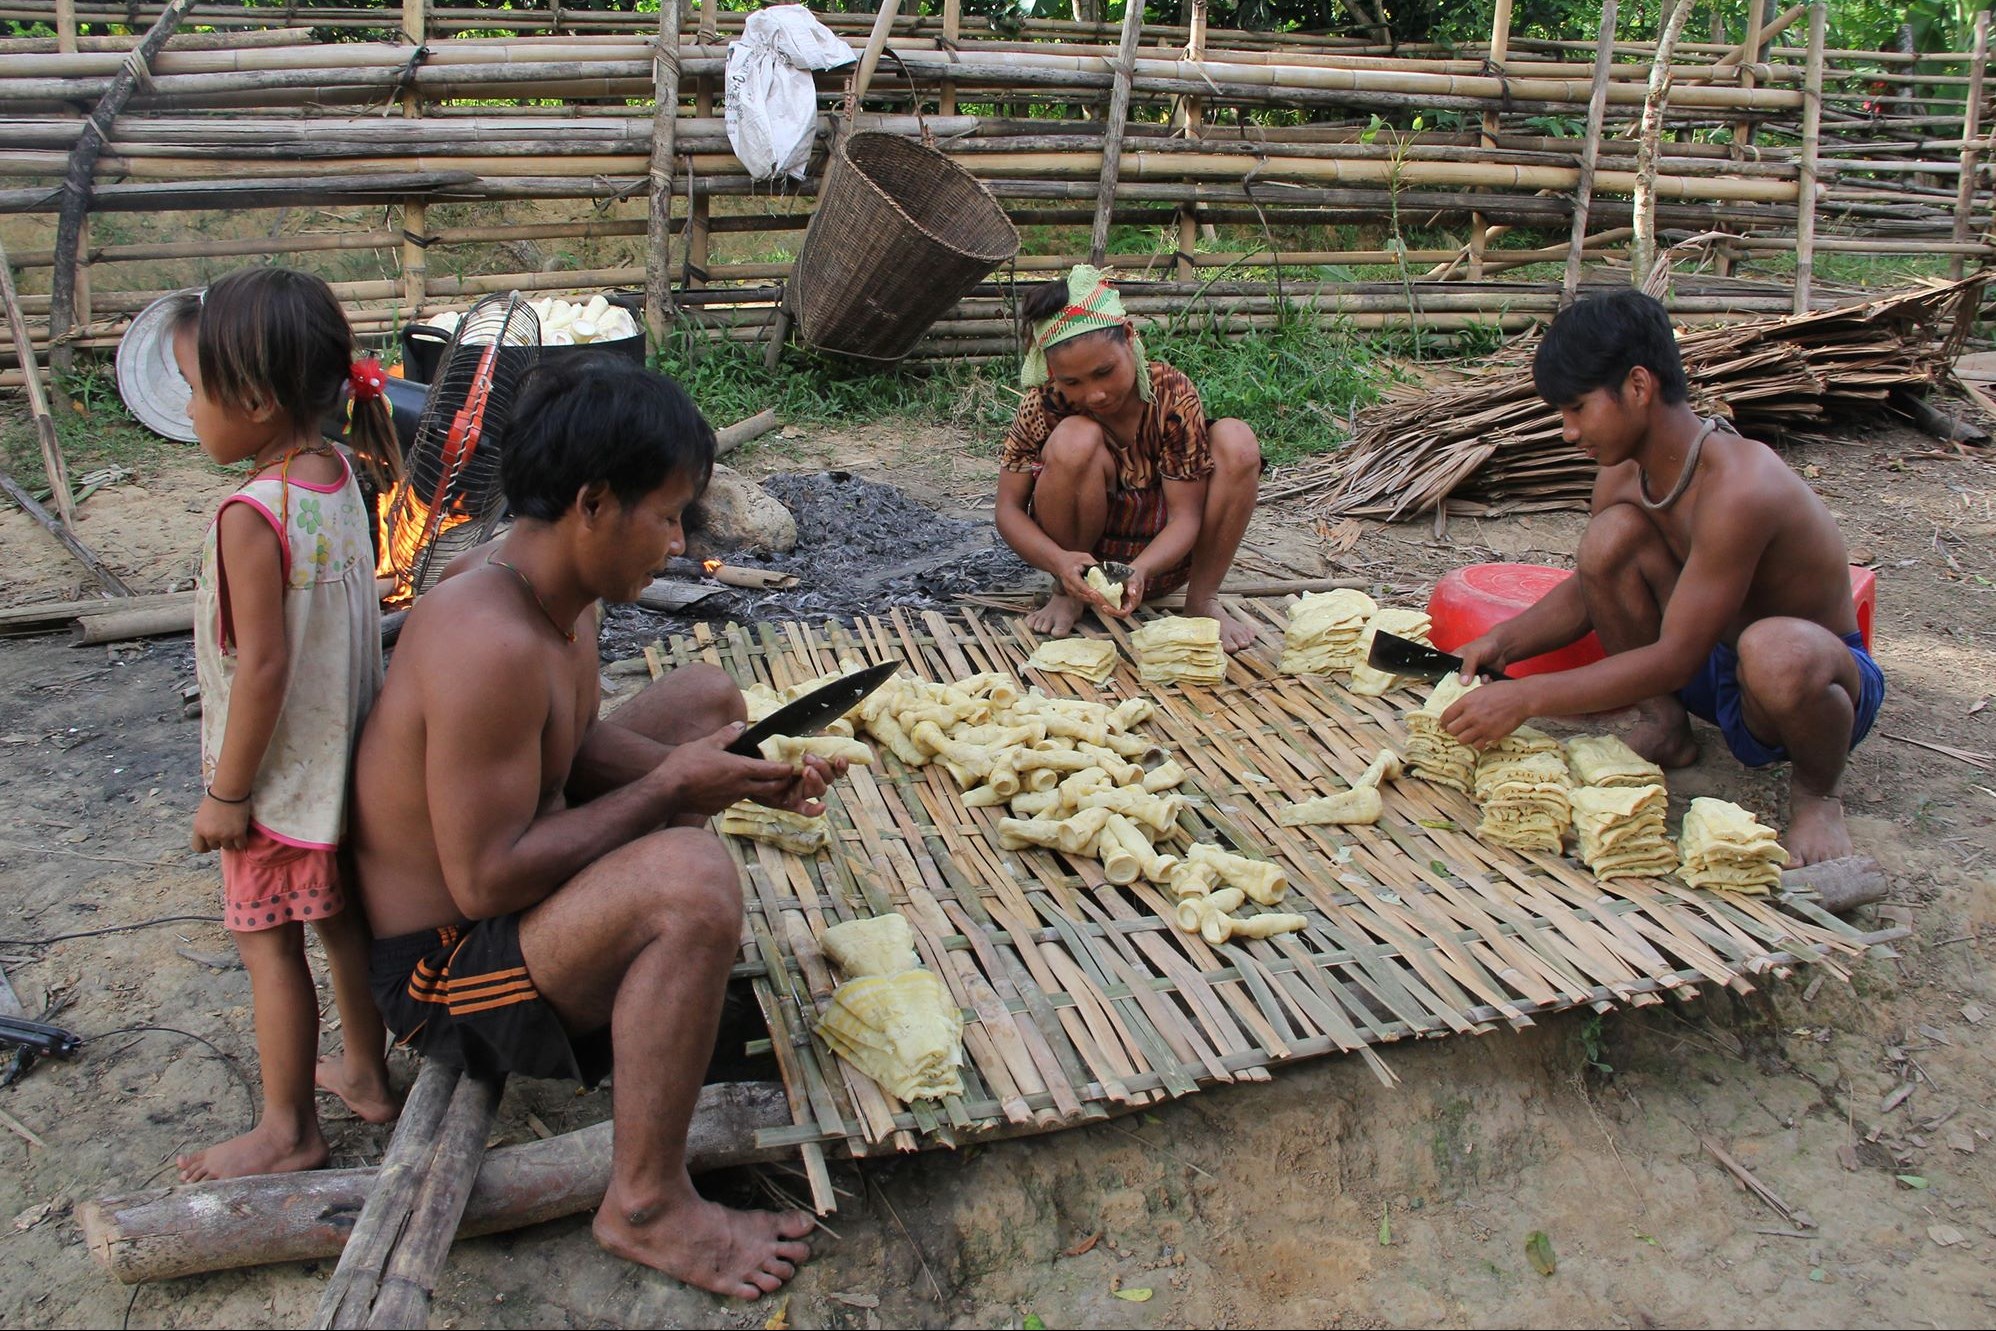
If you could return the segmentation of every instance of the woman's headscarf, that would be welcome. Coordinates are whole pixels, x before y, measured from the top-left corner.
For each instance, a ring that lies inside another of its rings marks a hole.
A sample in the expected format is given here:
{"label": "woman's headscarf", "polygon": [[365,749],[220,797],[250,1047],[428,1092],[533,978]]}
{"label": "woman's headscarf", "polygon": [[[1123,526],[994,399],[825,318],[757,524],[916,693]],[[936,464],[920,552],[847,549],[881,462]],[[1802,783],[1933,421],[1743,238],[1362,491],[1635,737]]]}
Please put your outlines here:
{"label": "woman's headscarf", "polygon": [[1068,300],[1064,309],[1036,325],[1022,365],[1021,384],[1030,388],[1044,384],[1049,376],[1046,354],[1050,348],[1072,338],[1103,329],[1119,327],[1126,330],[1136,369],[1136,385],[1140,398],[1147,403],[1154,398],[1147,360],[1140,336],[1105,273],[1091,265],[1077,264],[1067,276]]}

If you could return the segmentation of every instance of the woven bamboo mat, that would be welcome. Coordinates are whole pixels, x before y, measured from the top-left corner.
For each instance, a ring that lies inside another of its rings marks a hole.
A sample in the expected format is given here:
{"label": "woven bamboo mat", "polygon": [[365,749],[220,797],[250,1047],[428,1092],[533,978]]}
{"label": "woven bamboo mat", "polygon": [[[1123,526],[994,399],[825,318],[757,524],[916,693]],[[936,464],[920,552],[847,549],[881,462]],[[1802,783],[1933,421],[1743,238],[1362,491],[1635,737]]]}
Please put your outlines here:
{"label": "woven bamboo mat", "polygon": [[[995,810],[967,807],[941,767],[909,770],[883,752],[880,767],[856,769],[830,793],[833,846],[807,859],[730,837],[748,884],[744,954],[792,1103],[794,1126],[762,1133],[762,1144],[800,1147],[821,1203],[831,1198],[824,1153],[862,1155],[1065,1127],[1225,1082],[1264,1080],[1285,1060],[1355,1053],[1387,1085],[1397,1079],[1375,1047],[1404,1039],[1487,1031],[1571,1007],[1656,1003],[1664,993],[1722,984],[1744,992],[1758,979],[1812,961],[1835,974],[1883,935],[1866,935],[1810,906],[1697,892],[1671,879],[1598,883],[1574,861],[1480,844],[1473,803],[1460,793],[1411,779],[1387,784],[1385,819],[1372,828],[1281,828],[1278,807],[1347,784],[1381,745],[1405,742],[1399,714],[1419,693],[1361,699],[1329,680],[1276,673],[1281,607],[1238,602],[1273,628],[1261,645],[1234,658],[1220,687],[1141,689],[1122,624],[1112,629],[1125,658],[1107,687],[1022,669],[1035,643],[1019,618],[978,612],[903,614],[821,629],[793,623],[697,630],[655,657],[720,664],[742,683],[759,679],[779,688],[836,670],[839,656],[903,660],[905,670],[939,681],[997,669],[1057,695],[1109,698],[1147,693],[1159,706],[1148,728],[1191,772],[1185,831],[1286,865],[1292,887],[1283,907],[1309,916],[1304,932],[1213,948],[1169,924],[1162,894],[1148,884],[1108,885],[1095,861],[997,848]],[[945,980],[966,1016],[965,1094],[940,1103],[901,1104],[832,1055],[811,1031],[834,982],[815,940],[832,923],[894,910],[907,916],[926,964]]]}

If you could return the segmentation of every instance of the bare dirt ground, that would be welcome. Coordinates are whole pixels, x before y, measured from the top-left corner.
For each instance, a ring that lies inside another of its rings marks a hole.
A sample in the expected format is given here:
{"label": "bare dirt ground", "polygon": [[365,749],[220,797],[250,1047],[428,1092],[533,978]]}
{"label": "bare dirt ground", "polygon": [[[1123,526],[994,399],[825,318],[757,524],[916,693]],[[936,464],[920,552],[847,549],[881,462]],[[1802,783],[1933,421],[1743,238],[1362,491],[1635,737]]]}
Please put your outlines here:
{"label": "bare dirt ground", "polygon": [[[1198,1094],[1149,1114],[1036,1139],[834,1169],[845,1196],[783,1307],[790,1326],[1557,1325],[1987,1325],[1996,1309],[1987,1263],[1996,1245],[1996,992],[1987,969],[1996,940],[1996,773],[1875,733],[1855,757],[1848,792],[1859,846],[1886,861],[1911,938],[1843,980],[1804,973],[1742,999],[1731,995],[1386,1051],[1402,1085],[1386,1090],[1355,1060],[1306,1062],[1264,1084]],[[189,1031],[100,1035],[75,1062],[41,1064],[0,1100],[0,1326],[296,1325],[310,1316],[331,1263],[253,1269],[127,1291],[91,1264],[68,1212],[77,1201],[166,1180],[173,1155],[247,1123],[255,1077],[247,982],[218,923],[189,921],[41,946],[35,940],[171,915],[215,915],[216,869],[184,848],[195,792],[195,724],[183,718],[179,688],[192,672],[186,641],[108,652],[44,636],[0,644],[0,960],[31,1013],[63,995],[63,1022],[89,1035],[149,1024]],[[1883,428],[1793,454],[1879,571],[1878,651],[1891,686],[1879,732],[1995,753],[1996,464],[1930,458],[1924,437]],[[581,1217],[457,1247],[437,1295],[436,1323],[457,1326],[765,1326],[780,1304],[724,1305],[601,1255]],[[740,460],[752,470],[847,467],[961,510],[989,495],[990,447],[944,430],[873,427],[779,437]],[[157,589],[184,575],[220,481],[190,461],[90,499],[82,533],[138,585]],[[1581,523],[1558,515],[1369,530],[1335,567],[1403,584],[1476,558],[1568,559]],[[23,519],[0,514],[0,603],[71,595],[77,576]],[[497,1139],[525,1140],[531,1115],[556,1132],[603,1118],[608,1100],[534,1082],[509,1087]],[[1734,768],[1707,734],[1707,759],[1676,785],[1783,813],[1778,778]],[[1277,509],[1259,518],[1254,540],[1311,569],[1319,542],[1304,517]],[[711,1177],[709,1191],[741,1203],[804,1190],[781,1168]],[[377,1161],[387,1134],[330,1110],[336,1164]],[[1708,1138],[1732,1154],[1808,1223],[1786,1219],[1734,1183],[1700,1144]],[[1548,1236],[1558,1269],[1541,1276],[1525,1251],[1534,1231]]]}

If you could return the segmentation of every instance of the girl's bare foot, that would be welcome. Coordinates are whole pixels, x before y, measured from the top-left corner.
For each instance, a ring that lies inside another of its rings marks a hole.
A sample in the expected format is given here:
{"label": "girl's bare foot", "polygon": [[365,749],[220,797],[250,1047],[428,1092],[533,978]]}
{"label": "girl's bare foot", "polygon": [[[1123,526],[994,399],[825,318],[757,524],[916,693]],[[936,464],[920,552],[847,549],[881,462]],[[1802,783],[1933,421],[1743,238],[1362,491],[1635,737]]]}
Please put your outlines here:
{"label": "girl's bare foot", "polygon": [[1791,789],[1791,818],[1785,841],[1791,856],[1786,867],[1800,867],[1848,856],[1853,853],[1853,845],[1846,827],[1840,798],[1833,796],[1816,796]]}
{"label": "girl's bare foot", "polygon": [[384,1124],[394,1121],[400,1113],[400,1101],[393,1095],[384,1067],[369,1069],[353,1069],[350,1059],[329,1057],[318,1060],[315,1070],[315,1084],[319,1090],[334,1094],[359,1118],[370,1124]]}
{"label": "girl's bare foot", "polygon": [[1232,654],[1254,643],[1259,636],[1257,628],[1251,623],[1233,615],[1222,608],[1217,598],[1203,598],[1196,602],[1188,596],[1184,612],[1189,617],[1211,617],[1219,623],[1221,644],[1225,652]]}
{"label": "girl's bare foot", "polygon": [[795,1265],[809,1256],[809,1247],[801,1241],[813,1225],[812,1217],[802,1212],[736,1211],[695,1196],[671,1208],[623,1204],[614,1185],[594,1219],[594,1235],[605,1250],[712,1293],[751,1300],[776,1291],[795,1274]]}
{"label": "girl's bare foot", "polygon": [[1046,637],[1059,638],[1069,636],[1082,612],[1082,604],[1073,597],[1063,592],[1055,591],[1044,605],[1030,615],[1026,621],[1027,627],[1035,633]]}
{"label": "girl's bare foot", "polygon": [[176,1160],[182,1182],[301,1171],[324,1167],[329,1157],[328,1147],[315,1122],[307,1132],[301,1134],[273,1125],[269,1115],[254,1128],[242,1135]]}

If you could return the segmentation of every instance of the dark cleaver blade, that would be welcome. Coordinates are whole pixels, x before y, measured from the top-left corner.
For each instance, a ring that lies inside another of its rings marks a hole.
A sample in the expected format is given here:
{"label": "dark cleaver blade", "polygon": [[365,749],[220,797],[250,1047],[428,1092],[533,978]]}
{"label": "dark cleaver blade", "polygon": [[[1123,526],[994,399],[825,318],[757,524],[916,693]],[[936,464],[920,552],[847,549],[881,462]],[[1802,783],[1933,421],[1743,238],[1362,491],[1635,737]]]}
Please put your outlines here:
{"label": "dark cleaver blade", "polygon": [[866,668],[831,682],[788,703],[751,726],[728,747],[728,752],[747,757],[760,757],[760,745],[763,740],[776,735],[807,736],[818,732],[870,695],[898,669],[899,661],[891,661]]}
{"label": "dark cleaver blade", "polygon": [[[1368,664],[1376,669],[1390,674],[1433,681],[1461,672],[1463,659],[1427,645],[1386,632],[1375,630],[1368,656]],[[1493,678],[1508,678],[1500,672],[1486,670],[1482,673]]]}

